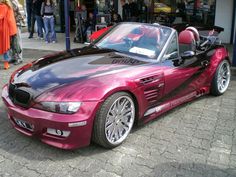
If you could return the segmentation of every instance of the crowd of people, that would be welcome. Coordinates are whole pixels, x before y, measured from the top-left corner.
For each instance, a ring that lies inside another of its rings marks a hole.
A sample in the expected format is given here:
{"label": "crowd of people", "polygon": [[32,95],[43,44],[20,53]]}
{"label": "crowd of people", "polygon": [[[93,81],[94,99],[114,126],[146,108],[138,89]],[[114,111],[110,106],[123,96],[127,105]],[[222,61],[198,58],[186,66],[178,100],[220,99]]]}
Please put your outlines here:
{"label": "crowd of people", "polygon": [[29,38],[33,38],[35,27],[35,21],[37,25],[37,31],[38,39],[45,40],[45,43],[56,43],[57,39],[56,40],[55,23],[55,5],[53,1],[53,0],[28,0],[26,1],[27,19],[27,23],[29,34]]}
{"label": "crowd of people", "polygon": [[[16,65],[22,63],[23,60],[22,53],[21,28],[24,23],[24,17],[20,12],[20,6],[18,0],[0,0],[0,40],[1,38],[0,45],[0,54],[4,61],[4,69],[8,69],[10,66],[10,62]],[[55,10],[55,6],[52,0],[26,0],[27,18],[27,23],[29,34],[29,38],[33,38],[35,22],[37,23],[37,30],[38,38],[43,40],[44,39],[46,43],[56,43],[55,21],[54,16]]]}
{"label": "crowd of people", "polygon": [[138,21],[139,13],[139,7],[137,3],[133,0],[128,0],[128,3],[126,3],[126,0],[120,0],[122,7],[122,16],[110,8],[104,4],[97,7],[94,12],[87,12],[87,8],[83,3],[82,5],[78,4],[78,6],[75,11],[75,22],[76,26],[74,42],[81,42],[88,41],[88,36],[92,34],[92,32],[96,31],[97,30],[95,27],[97,24],[102,23],[97,21],[97,17],[105,15],[109,15],[111,16],[110,20],[106,21],[107,26],[113,25],[120,22],[124,21],[124,22],[128,21],[133,22]]}
{"label": "crowd of people", "polygon": [[[23,61],[22,54],[21,28],[24,23],[24,17],[20,14],[19,4],[18,0],[0,0],[0,38],[4,40],[0,40],[0,53],[4,60],[4,69],[8,69],[10,65],[9,64],[10,61],[17,65]],[[45,43],[56,43],[57,39],[55,29],[55,5],[53,0],[26,0],[27,25],[29,34],[29,38],[33,38],[36,30],[37,38],[41,40],[45,40]],[[84,42],[88,41],[88,37],[96,30],[95,27],[97,23],[96,17],[101,12],[88,12],[86,7],[83,3],[82,5],[78,4],[78,6],[75,10],[75,26],[76,24],[74,42]],[[123,12],[122,19],[119,14],[112,11],[109,12],[111,18],[108,25],[113,25],[122,21],[137,21],[138,11],[138,5],[133,0],[129,0],[127,4],[125,0],[121,0],[122,8]],[[37,28],[35,28],[35,23],[37,24]]]}
{"label": "crowd of people", "polygon": [[[74,13],[75,21],[75,26],[76,24],[75,33],[74,42],[88,42],[89,40],[89,36],[95,31],[96,31],[95,27],[98,23],[96,19],[96,18],[100,13],[96,11],[96,9],[92,12],[88,12],[86,7],[83,3],[82,5],[78,4],[77,8],[75,10],[75,15]],[[112,22],[113,24],[116,23],[121,22],[121,19],[119,14],[112,12],[110,12],[110,15],[112,15],[111,23],[109,21],[107,25],[111,25]]]}

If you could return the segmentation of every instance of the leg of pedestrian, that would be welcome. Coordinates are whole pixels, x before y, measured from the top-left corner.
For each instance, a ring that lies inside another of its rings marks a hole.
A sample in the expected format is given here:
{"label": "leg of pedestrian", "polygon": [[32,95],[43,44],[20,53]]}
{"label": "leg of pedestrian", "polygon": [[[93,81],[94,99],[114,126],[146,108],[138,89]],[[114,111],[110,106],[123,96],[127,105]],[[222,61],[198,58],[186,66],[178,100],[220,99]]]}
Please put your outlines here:
{"label": "leg of pedestrian", "polygon": [[45,34],[45,42],[48,43],[50,42],[49,33],[49,18],[45,17],[42,19],[44,20]]}
{"label": "leg of pedestrian", "polygon": [[56,39],[55,25],[55,20],[53,16],[50,18],[50,26],[51,36],[51,40],[54,44],[57,40]]}

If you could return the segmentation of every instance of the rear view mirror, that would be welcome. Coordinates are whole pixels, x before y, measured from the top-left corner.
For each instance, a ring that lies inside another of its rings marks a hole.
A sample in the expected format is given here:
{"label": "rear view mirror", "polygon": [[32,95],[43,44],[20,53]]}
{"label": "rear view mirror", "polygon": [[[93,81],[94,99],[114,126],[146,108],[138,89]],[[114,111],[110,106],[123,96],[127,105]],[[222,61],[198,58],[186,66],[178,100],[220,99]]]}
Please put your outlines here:
{"label": "rear view mirror", "polygon": [[181,57],[184,59],[189,59],[195,56],[195,52],[193,51],[185,51],[185,52],[181,54]]}

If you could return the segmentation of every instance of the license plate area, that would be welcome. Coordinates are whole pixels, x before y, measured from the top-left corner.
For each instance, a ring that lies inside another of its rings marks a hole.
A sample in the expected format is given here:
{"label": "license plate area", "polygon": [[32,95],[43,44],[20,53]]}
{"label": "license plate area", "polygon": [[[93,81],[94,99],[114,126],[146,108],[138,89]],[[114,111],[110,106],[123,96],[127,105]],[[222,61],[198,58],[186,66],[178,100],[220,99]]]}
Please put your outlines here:
{"label": "license plate area", "polygon": [[22,120],[14,118],[15,123],[20,127],[28,130],[32,132],[33,132],[34,128],[34,125]]}

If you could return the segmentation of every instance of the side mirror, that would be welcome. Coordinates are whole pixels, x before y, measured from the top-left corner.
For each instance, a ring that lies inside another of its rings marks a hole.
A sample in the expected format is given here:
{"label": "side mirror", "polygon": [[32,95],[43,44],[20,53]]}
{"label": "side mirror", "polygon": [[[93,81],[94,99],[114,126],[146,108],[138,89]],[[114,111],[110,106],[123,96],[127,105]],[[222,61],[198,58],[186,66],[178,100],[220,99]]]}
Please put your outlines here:
{"label": "side mirror", "polygon": [[175,59],[179,57],[177,56],[179,56],[177,51],[173,52],[169,54],[165,54],[164,56],[164,60],[169,59]]}
{"label": "side mirror", "polygon": [[86,46],[88,46],[92,43],[88,42],[84,42],[85,47]]}
{"label": "side mirror", "polygon": [[189,59],[195,56],[195,52],[193,51],[185,51],[185,52],[181,54],[181,58],[185,59]]}

